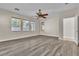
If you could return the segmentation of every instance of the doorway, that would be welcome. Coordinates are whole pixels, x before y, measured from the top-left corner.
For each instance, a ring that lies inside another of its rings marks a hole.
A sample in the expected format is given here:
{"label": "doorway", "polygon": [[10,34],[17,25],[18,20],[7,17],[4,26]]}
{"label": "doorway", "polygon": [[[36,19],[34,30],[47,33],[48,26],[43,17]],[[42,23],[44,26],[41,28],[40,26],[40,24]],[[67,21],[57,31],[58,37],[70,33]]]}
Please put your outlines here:
{"label": "doorway", "polygon": [[64,18],[63,21],[63,38],[64,40],[73,41],[77,43],[78,41],[78,32],[77,28],[78,30],[77,23],[77,17],[70,17],[68,18]]}

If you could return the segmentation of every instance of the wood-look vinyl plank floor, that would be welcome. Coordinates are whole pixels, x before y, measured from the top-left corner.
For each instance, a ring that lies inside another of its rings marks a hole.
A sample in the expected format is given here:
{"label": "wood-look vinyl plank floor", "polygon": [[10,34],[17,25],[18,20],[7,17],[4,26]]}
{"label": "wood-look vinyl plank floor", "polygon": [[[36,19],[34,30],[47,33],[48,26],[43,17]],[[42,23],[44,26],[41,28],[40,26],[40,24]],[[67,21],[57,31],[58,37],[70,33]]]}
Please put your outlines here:
{"label": "wood-look vinyl plank floor", "polygon": [[79,50],[78,52],[79,48],[78,46],[75,46],[77,45],[73,42],[67,41],[57,40],[59,39],[55,37],[41,36],[34,36],[36,37],[25,38],[14,40],[4,42],[0,42],[0,56],[75,56],[79,55]]}

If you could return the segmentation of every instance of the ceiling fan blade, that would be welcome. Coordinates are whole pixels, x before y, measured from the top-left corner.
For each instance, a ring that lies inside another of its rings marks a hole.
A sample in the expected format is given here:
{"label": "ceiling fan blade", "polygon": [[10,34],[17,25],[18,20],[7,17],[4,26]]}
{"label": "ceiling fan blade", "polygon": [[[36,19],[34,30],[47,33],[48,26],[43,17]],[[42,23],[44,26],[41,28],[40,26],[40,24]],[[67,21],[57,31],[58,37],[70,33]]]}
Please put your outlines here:
{"label": "ceiling fan blade", "polygon": [[42,14],[43,16],[47,16],[49,14]]}
{"label": "ceiling fan blade", "polygon": [[45,16],[49,15],[46,13],[43,14],[41,11],[41,9],[39,9],[37,13],[36,12],[37,16],[36,15],[37,19],[42,18],[47,18]]}
{"label": "ceiling fan blade", "polygon": [[43,18],[47,18],[45,17],[43,16]]}

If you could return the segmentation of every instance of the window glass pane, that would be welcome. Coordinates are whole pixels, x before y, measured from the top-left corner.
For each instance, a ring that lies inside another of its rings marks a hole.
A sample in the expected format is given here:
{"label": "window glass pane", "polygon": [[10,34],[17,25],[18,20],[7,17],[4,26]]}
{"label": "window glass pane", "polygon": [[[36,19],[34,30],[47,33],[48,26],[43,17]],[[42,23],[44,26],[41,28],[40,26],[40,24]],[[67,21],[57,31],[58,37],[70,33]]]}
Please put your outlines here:
{"label": "window glass pane", "polygon": [[29,31],[29,21],[25,20],[23,20],[23,31]]}
{"label": "window glass pane", "polygon": [[21,20],[16,18],[12,18],[11,21],[11,31],[21,31]]}
{"label": "window glass pane", "polygon": [[31,31],[35,31],[35,22],[31,22]]}
{"label": "window glass pane", "polygon": [[44,27],[44,22],[41,22],[41,29],[43,32],[45,28]]}

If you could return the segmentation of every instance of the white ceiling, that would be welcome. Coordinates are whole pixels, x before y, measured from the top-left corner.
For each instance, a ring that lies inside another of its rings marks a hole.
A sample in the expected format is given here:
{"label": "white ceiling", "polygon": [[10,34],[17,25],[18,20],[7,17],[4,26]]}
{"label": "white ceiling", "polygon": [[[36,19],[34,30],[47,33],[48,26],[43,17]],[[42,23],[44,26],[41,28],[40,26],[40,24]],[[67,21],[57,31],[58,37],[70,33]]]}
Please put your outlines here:
{"label": "white ceiling", "polygon": [[[66,5],[64,4],[66,3],[0,3],[0,8],[10,11],[18,13],[22,15],[28,16],[26,15],[31,16],[32,16],[39,10],[37,9],[42,9],[43,13],[45,11],[46,12],[50,15],[56,13],[54,12],[58,12],[66,10],[75,8],[79,6],[79,4],[75,3],[70,4],[70,3]],[[19,11],[15,11],[14,8],[19,8],[21,10]]]}

